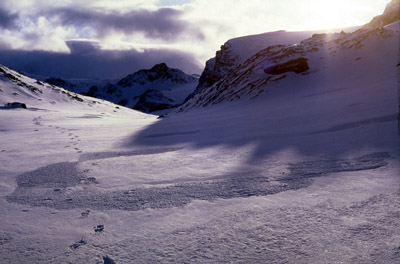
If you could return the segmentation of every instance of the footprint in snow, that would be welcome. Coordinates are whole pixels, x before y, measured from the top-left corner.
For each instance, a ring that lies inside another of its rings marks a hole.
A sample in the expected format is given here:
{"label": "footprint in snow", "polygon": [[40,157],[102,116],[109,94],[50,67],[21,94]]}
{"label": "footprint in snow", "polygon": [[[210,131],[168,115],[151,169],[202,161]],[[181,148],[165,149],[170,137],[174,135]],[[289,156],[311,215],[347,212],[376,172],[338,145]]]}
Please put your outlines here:
{"label": "footprint in snow", "polygon": [[104,225],[102,224],[100,224],[98,225],[93,228],[95,232],[96,233],[100,233],[104,231]]}
{"label": "footprint in snow", "polygon": [[87,243],[84,239],[83,237],[81,240],[71,245],[70,244],[70,249],[74,250],[78,248],[83,245],[86,245]]}
{"label": "footprint in snow", "polygon": [[115,264],[115,261],[106,255],[107,256],[103,256],[103,258],[104,264]]}
{"label": "footprint in snow", "polygon": [[90,210],[88,209],[86,210],[85,211],[81,213],[82,218],[87,218],[89,216]]}

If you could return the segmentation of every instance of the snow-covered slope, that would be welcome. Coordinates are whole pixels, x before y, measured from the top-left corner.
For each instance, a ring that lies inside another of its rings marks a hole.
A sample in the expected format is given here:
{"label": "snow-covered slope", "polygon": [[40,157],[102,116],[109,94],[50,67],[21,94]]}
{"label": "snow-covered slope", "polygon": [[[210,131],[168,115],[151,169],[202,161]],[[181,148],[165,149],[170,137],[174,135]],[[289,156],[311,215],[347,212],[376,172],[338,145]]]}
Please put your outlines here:
{"label": "snow-covered slope", "polygon": [[203,72],[200,77],[198,86],[196,88],[196,92],[201,91],[203,88],[208,87],[225,76],[229,72],[234,69],[249,58],[261,50],[271,45],[282,44],[291,44],[296,43],[306,38],[310,37],[313,33],[311,32],[288,32],[281,30],[283,31],[272,32],[236,38],[228,41],[223,45],[222,45],[220,50],[216,52],[216,56],[207,61]]}
{"label": "snow-covered slope", "polygon": [[9,114],[13,117],[13,111],[40,112],[59,112],[64,114],[73,113],[83,113],[87,112],[89,117],[91,115],[98,116],[111,114],[118,116],[119,114],[126,115],[133,115],[139,117],[145,117],[145,114],[135,111],[129,109],[104,100],[87,96],[72,92],[63,88],[25,76],[0,64],[0,110],[4,110],[5,118]]}
{"label": "snow-covered slope", "polygon": [[106,104],[110,105],[110,103],[80,95],[69,91],[59,87],[30,78],[1,65],[0,68],[0,105],[4,107],[13,102],[19,102],[25,104],[29,109],[33,108],[54,109],[59,108],[58,104],[71,107],[77,105],[92,106],[96,104]]}
{"label": "snow-covered slope", "polygon": [[[364,81],[370,79],[372,84],[380,81],[386,86],[387,80],[395,80],[398,58],[392,54],[398,54],[399,27],[398,21],[386,27],[378,29],[361,29],[351,33],[315,34],[310,38],[302,41],[298,44],[292,45],[279,45],[271,46],[259,52],[234,70],[230,71],[225,77],[211,86],[203,89],[191,97],[185,104],[180,107],[180,111],[186,111],[191,108],[205,106],[247,98],[247,100],[272,92],[276,87],[291,86],[295,87],[302,83],[307,83],[307,89],[301,89],[306,93],[321,93],[349,86],[346,91],[360,92],[360,96],[369,90],[369,86],[365,87]],[[383,91],[378,90],[369,92],[378,94]],[[369,73],[374,69],[374,74]],[[334,92],[331,96],[335,96]]]}
{"label": "snow-covered slope", "polygon": [[[303,40],[310,37],[316,33],[323,33],[318,31],[289,32],[282,30],[274,32],[269,32],[261,34],[245,36],[228,40],[224,45],[222,45],[220,50],[216,52],[216,56],[207,61],[203,72],[200,77],[198,85],[195,92],[196,93],[220,80],[228,74],[228,73],[236,68],[258,52],[269,46],[276,45],[288,45],[298,43]],[[355,28],[340,29],[346,32],[355,30]]]}
{"label": "snow-covered slope", "polygon": [[[27,108],[0,107],[0,262],[9,263],[341,263],[399,263],[400,221],[400,138],[397,134],[398,89],[398,55],[399,25],[397,21],[381,29],[363,30],[350,34],[316,35],[295,46],[285,45],[267,48],[238,68],[235,76],[229,75],[185,104],[182,112],[170,114],[161,119],[99,100],[74,94],[25,77],[4,67],[1,74],[0,93],[1,104],[16,102],[26,103]],[[149,97],[158,98],[156,92]]]}

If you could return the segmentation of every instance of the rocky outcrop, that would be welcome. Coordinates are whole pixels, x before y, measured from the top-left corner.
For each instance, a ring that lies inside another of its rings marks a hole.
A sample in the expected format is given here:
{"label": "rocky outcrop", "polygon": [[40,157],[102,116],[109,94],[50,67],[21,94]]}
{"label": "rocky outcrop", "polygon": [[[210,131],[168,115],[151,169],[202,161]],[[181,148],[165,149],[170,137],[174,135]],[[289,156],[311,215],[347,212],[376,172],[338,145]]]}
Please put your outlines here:
{"label": "rocky outcrop", "polygon": [[25,103],[15,102],[11,102],[13,103],[8,103],[6,104],[6,108],[20,108],[27,109],[27,107]]}
{"label": "rocky outcrop", "polygon": [[400,0],[392,0],[386,7],[384,13],[381,15],[377,16],[372,19],[370,23],[369,23],[362,28],[367,29],[379,28],[385,26],[394,22],[400,19]]}
{"label": "rocky outcrop", "polygon": [[284,63],[283,63],[266,68],[264,71],[266,74],[277,75],[289,72],[293,72],[298,74],[303,73],[309,69],[308,63],[306,58],[298,58],[296,59],[290,60]]}
{"label": "rocky outcrop", "polygon": [[232,45],[229,41],[221,46],[220,50],[216,52],[216,56],[206,62],[206,65],[204,70],[200,77],[198,86],[196,87],[196,91],[200,91],[204,88],[212,85],[219,80],[224,77],[227,73],[235,68],[239,65],[240,60],[240,55],[235,53],[232,49]]}

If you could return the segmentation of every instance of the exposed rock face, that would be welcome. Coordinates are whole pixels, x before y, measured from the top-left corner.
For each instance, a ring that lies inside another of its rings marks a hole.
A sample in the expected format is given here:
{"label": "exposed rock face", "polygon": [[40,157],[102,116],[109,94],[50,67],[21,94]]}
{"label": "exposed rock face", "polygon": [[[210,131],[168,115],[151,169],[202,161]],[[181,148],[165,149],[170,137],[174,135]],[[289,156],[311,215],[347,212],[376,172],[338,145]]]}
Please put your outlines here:
{"label": "exposed rock face", "polygon": [[230,71],[237,67],[240,61],[239,59],[240,57],[239,55],[234,53],[232,49],[232,45],[229,41],[222,45],[220,50],[216,52],[216,56],[206,62],[206,65],[204,70],[200,77],[199,81],[199,85],[197,86],[196,91],[199,91],[206,87],[209,87],[222,78]]}
{"label": "exposed rock face", "polygon": [[365,28],[379,28],[385,26],[394,22],[400,19],[400,0],[392,0],[386,7],[384,13],[381,15],[375,17],[371,20],[372,21],[363,27]]}
{"label": "exposed rock face", "polygon": [[27,107],[25,103],[15,102],[11,102],[13,103],[9,103],[5,106],[7,107],[10,108],[20,108],[27,109]]}
{"label": "exposed rock face", "polygon": [[284,63],[272,66],[263,70],[267,74],[277,75],[282,74],[288,72],[294,72],[298,74],[302,73],[310,69],[309,68],[306,58],[299,58],[291,60],[290,60]]}

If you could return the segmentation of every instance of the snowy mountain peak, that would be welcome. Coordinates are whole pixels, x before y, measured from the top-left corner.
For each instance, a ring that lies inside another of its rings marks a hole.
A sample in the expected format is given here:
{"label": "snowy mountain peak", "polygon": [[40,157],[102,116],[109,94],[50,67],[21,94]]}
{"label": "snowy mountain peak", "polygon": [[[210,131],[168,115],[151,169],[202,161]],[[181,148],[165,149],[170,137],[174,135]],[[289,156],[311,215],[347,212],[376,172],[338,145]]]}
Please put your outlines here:
{"label": "snowy mountain peak", "polygon": [[158,110],[170,109],[182,103],[185,98],[194,91],[194,89],[198,82],[198,78],[194,76],[189,75],[178,69],[170,68],[164,63],[154,65],[151,69],[143,69],[127,76],[116,82],[111,82],[101,85],[93,85],[87,90],[86,95],[104,99],[131,108],[146,112],[150,112]]}
{"label": "snowy mountain peak", "polygon": [[170,68],[165,64],[167,63],[159,63],[161,64],[157,64],[153,66],[150,70],[152,72],[165,72]]}
{"label": "snowy mountain peak", "polygon": [[165,83],[180,84],[184,84],[195,80],[196,78],[192,76],[186,74],[182,71],[178,69],[170,68],[164,63],[159,63],[161,64],[157,64],[150,69],[146,69],[140,70],[134,73],[127,76],[119,81],[117,84],[123,87],[131,87],[135,85],[145,85],[149,83]]}

